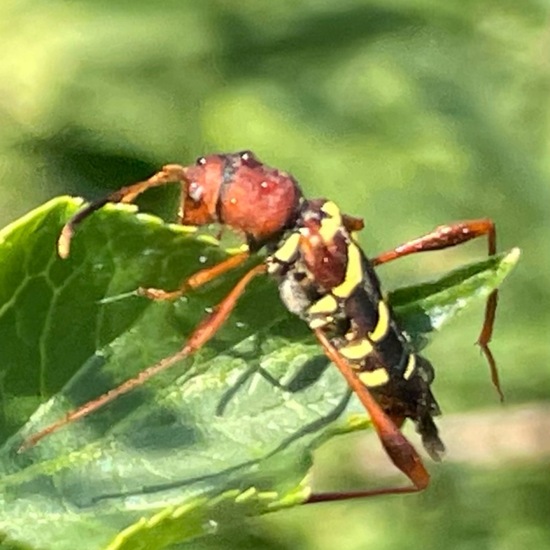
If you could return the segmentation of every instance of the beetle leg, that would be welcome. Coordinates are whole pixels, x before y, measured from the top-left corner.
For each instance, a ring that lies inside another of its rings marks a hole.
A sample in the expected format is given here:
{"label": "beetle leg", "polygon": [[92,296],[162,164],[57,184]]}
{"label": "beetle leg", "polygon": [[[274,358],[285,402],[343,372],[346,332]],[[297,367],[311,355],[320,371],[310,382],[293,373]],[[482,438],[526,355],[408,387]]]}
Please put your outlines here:
{"label": "beetle leg", "polygon": [[338,352],[321,330],[317,328],[314,332],[329,359],[336,365],[369,414],[374,427],[386,452],[396,467],[404,473],[412,482],[412,486],[387,488],[349,492],[333,492],[313,494],[307,499],[306,503],[327,502],[380,495],[412,493],[424,490],[429,483],[430,477],[419,455],[412,445],[401,432],[396,425],[386,414],[370,393],[368,389],[358,378],[350,365]]}
{"label": "beetle leg", "polygon": [[146,288],[140,287],[137,292],[141,295],[153,300],[175,300],[190,291],[198,288],[220,276],[236,268],[245,262],[250,256],[249,251],[243,251],[227,258],[221,262],[210,267],[201,270],[193,274],[181,284],[179,288],[173,291],[166,291],[162,289],[154,288]]}
{"label": "beetle leg", "polygon": [[57,431],[65,425],[85,417],[108,404],[120,396],[142,385],[148,380],[159,373],[168,369],[178,362],[190,356],[207,343],[218,331],[231,314],[238,300],[251,280],[266,271],[266,264],[260,264],[247,272],[229,293],[214,309],[211,314],[204,318],[194,330],[181,350],[142,371],[135,377],[125,381],[117,387],[71,411],[62,418],[32,435],[23,442],[19,449],[19,453],[33,446],[43,438]]}
{"label": "beetle leg", "polygon": [[[476,219],[441,226],[422,236],[404,243],[392,250],[383,253],[372,259],[373,265],[377,266],[411,254],[428,251],[439,250],[459,245],[473,239],[487,236],[489,257],[496,254],[496,231],[494,223],[491,219]],[[500,384],[496,363],[489,346],[492,337],[498,300],[498,291],[494,290],[487,298],[483,325],[477,343],[480,347],[489,364],[492,381],[502,401],[503,395]]]}

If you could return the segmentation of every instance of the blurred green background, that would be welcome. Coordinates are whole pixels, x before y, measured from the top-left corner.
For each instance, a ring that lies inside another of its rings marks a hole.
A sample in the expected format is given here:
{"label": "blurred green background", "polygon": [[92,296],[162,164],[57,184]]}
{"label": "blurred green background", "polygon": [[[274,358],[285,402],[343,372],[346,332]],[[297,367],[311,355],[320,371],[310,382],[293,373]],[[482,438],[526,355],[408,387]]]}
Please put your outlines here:
{"label": "blurred green background", "polygon": [[[489,381],[487,367],[474,346],[483,313],[483,305],[463,316],[435,340],[427,354],[438,370],[435,391],[446,416],[439,424],[450,449],[445,464],[432,466],[433,484],[424,495],[304,507],[263,517],[199,544],[201,548],[344,549],[376,548],[475,549],[550,548],[550,407],[550,345],[547,340],[550,323],[550,161],[550,3],[535,0],[474,2],[461,0],[375,1],[362,0],[196,1],[3,1],[0,7],[0,220],[2,226],[54,195],[68,193],[92,197],[144,177],[168,162],[190,162],[203,153],[251,148],[264,161],[294,173],[307,195],[331,197],[346,211],[365,218],[362,245],[372,255],[448,221],[486,216],[496,220],[500,248],[522,247],[522,262],[503,288],[493,344],[507,401],[502,407]],[[315,484],[326,489],[365,487],[376,483],[398,483],[373,437],[351,436],[333,441],[318,453]],[[445,252],[409,258],[378,270],[387,289],[413,283],[485,254],[484,242]]]}

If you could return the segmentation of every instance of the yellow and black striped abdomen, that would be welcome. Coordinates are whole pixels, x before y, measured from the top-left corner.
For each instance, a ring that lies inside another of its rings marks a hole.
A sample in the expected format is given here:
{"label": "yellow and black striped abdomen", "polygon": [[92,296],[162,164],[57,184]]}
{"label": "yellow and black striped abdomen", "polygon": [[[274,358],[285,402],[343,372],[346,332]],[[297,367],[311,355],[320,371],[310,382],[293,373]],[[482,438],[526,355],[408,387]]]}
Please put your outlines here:
{"label": "yellow and black striped abdomen", "polygon": [[343,323],[345,330],[342,334],[335,333],[332,338],[334,345],[358,372],[358,376],[363,383],[371,388],[381,386],[396,378],[409,379],[415,371],[417,357],[409,348],[407,337],[398,327],[393,317],[392,311],[379,292],[377,280],[370,278],[368,288],[361,284],[353,289],[349,296],[340,299],[341,316],[349,322]]}
{"label": "yellow and black striped abdomen", "polygon": [[361,381],[371,388],[383,385],[393,378],[410,378],[415,371],[416,361],[415,355],[410,352],[406,336],[397,326],[390,308],[382,296],[378,279],[368,260],[351,235],[345,230],[339,208],[330,201],[311,201],[306,204],[302,214],[302,223],[284,239],[268,261],[269,271],[278,276],[281,296],[289,310],[301,316],[311,328],[324,330],[340,353],[358,370]]}
{"label": "yellow and black striped abdomen", "polygon": [[267,260],[268,271],[278,280],[281,298],[289,310],[304,319],[312,329],[320,329],[325,333],[334,346],[356,371],[358,377],[372,392],[388,415],[395,419],[411,418],[416,424],[428,451],[436,459],[443,448],[431,415],[439,415],[439,409],[430,389],[434,374],[431,364],[412,350],[406,333],[400,329],[389,306],[382,295],[378,278],[372,266],[353,237],[345,228],[342,215],[336,205],[328,200],[304,201],[300,218],[296,225]]}
{"label": "yellow and black striped abdomen", "polygon": [[333,240],[343,240],[346,248],[346,263],[345,276],[339,284],[329,289],[310,305],[304,316],[311,328],[324,328],[335,346],[340,352],[359,372],[358,376],[364,384],[370,387],[382,386],[394,378],[409,379],[415,370],[416,360],[414,353],[410,352],[407,337],[399,328],[394,319],[392,311],[382,295],[378,279],[363,252],[351,237],[342,231],[332,233]]}

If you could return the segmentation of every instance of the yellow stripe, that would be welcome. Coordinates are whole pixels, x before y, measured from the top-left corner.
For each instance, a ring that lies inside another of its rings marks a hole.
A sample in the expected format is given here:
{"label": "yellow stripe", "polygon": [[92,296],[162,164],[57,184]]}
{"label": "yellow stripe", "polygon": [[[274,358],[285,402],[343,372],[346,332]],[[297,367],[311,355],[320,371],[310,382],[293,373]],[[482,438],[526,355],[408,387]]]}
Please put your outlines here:
{"label": "yellow stripe", "polygon": [[307,313],[313,315],[318,314],[331,313],[337,310],[338,306],[338,302],[332,295],[328,294],[321,298],[316,302],[310,306]]}
{"label": "yellow stripe", "polygon": [[383,300],[380,300],[378,307],[378,321],[376,326],[372,332],[369,332],[369,336],[372,341],[377,342],[383,339],[387,332],[389,327],[389,310],[387,306]]}
{"label": "yellow stripe", "polygon": [[300,235],[299,233],[292,233],[286,240],[279,249],[275,251],[273,255],[276,259],[282,262],[290,262],[294,256],[297,252],[299,247]]}
{"label": "yellow stripe", "polygon": [[329,216],[321,221],[321,225],[319,232],[322,238],[325,243],[330,243],[342,226],[342,218],[340,210],[334,202],[330,201],[326,201],[320,209]]}
{"label": "yellow stripe", "polygon": [[344,347],[339,350],[341,354],[348,359],[355,360],[361,359],[367,356],[371,352],[373,348],[371,344],[366,338],[358,342],[348,345]]}
{"label": "yellow stripe", "polygon": [[346,273],[343,283],[333,288],[331,292],[334,296],[342,298],[348,297],[362,280],[363,276],[363,272],[361,258],[361,254],[359,248],[353,243],[348,244],[348,253]]}
{"label": "yellow stripe", "polygon": [[416,366],[416,356],[412,353],[409,357],[408,361],[407,366],[403,375],[404,379],[409,379],[415,370]]}
{"label": "yellow stripe", "polygon": [[364,384],[369,387],[374,387],[383,385],[389,382],[389,376],[385,368],[379,368],[373,371],[365,371],[358,374],[359,380]]}
{"label": "yellow stripe", "polygon": [[335,319],[331,316],[325,316],[327,317],[322,317],[316,318],[310,321],[309,323],[309,327],[313,330],[318,329],[316,328],[321,328],[332,322]]}

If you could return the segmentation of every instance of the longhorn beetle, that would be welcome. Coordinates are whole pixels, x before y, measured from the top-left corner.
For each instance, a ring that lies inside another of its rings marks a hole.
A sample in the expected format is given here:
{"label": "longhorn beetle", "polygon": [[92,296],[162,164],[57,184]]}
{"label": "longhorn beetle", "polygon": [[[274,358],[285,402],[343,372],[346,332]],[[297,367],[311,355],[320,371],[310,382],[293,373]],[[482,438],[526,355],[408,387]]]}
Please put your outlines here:
{"label": "longhorn beetle", "polygon": [[[363,220],[345,214],[329,199],[305,199],[296,180],[289,173],[264,165],[250,150],[232,154],[215,154],[199,158],[193,166],[168,165],[147,180],[123,188],[81,209],[63,227],[58,243],[59,256],[67,258],[75,229],[84,219],[109,202],[129,203],[147,189],[171,183],[181,184],[180,224],[201,226],[215,222],[232,229],[244,236],[249,249],[193,274],[175,292],[152,288],[138,289],[140,294],[154,300],[173,300],[239,266],[263,247],[268,252],[265,261],[249,270],[222,301],[194,330],[180,351],[160,361],[117,387],[72,411],[56,422],[29,437],[20,448],[25,449],[67,424],[88,415],[195,352],[211,339],[228,318],[248,283],[258,275],[267,273],[278,281],[281,299],[288,309],[308,323],[327,356],[338,368],[365,408],[390,459],[411,481],[413,485],[355,492],[312,494],[307,502],[331,501],[382,494],[410,493],[422,490],[429,484],[429,475],[417,452],[399,429],[407,417],[414,422],[429,455],[437,461],[445,450],[432,417],[441,413],[430,388],[434,375],[432,364],[410,348],[408,336],[398,325],[390,307],[383,297],[374,267],[413,253],[448,248],[484,235],[488,239],[488,255],[496,254],[496,232],[490,219],[478,219],[443,226],[371,259],[367,258],[357,243],[355,233],[363,228]],[[478,342],[490,365],[494,383],[500,392],[495,363],[488,346],[492,333],[497,302],[497,290],[488,297],[483,327]]]}

